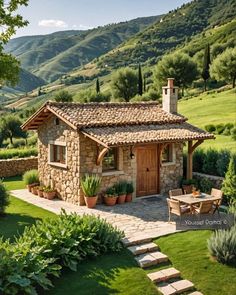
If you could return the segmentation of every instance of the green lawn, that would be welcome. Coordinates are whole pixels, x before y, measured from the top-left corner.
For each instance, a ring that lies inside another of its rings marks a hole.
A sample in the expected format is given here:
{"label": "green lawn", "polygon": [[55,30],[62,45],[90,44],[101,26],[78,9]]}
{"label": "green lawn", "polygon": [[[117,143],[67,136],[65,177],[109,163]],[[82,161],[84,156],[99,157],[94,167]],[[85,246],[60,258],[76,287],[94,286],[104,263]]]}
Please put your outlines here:
{"label": "green lawn", "polygon": [[[90,295],[95,294],[118,294],[129,295],[139,294],[142,295],[152,295],[156,294],[156,288],[149,280],[143,270],[137,266],[133,257],[127,250],[123,250],[121,253],[104,255],[92,260],[86,261],[80,264],[77,272],[68,271],[64,271],[61,277],[54,282],[54,288],[47,292],[44,291],[42,294],[67,294],[74,295],[79,294],[83,295],[88,294]],[[11,238],[21,233],[26,225],[31,225],[37,220],[47,218],[55,218],[56,215],[48,211],[25,202],[11,196],[10,200],[11,202],[6,211],[7,215],[0,219],[0,236],[7,238]],[[25,188],[20,176],[3,180],[9,190]]]}
{"label": "green lawn", "polygon": [[231,295],[236,294],[236,268],[224,265],[212,260],[209,255],[207,248],[207,239],[212,235],[210,231],[190,231],[188,232],[180,233],[160,238],[155,241],[160,247],[162,252],[168,255],[174,267],[181,271],[181,273],[185,279],[188,279],[194,283],[195,287],[205,295]]}
{"label": "green lawn", "polygon": [[[211,93],[209,94],[205,93],[197,97],[192,98],[187,100],[185,99],[179,101],[179,112],[188,118],[188,122],[202,128],[206,125],[210,124],[214,124],[214,125],[222,123],[224,124],[229,123],[236,123],[236,94],[235,90],[229,90],[219,93]],[[236,142],[232,140],[231,136],[217,135],[215,140],[208,140],[200,146],[205,148],[214,147],[218,149],[222,149],[227,148],[236,151]]]}

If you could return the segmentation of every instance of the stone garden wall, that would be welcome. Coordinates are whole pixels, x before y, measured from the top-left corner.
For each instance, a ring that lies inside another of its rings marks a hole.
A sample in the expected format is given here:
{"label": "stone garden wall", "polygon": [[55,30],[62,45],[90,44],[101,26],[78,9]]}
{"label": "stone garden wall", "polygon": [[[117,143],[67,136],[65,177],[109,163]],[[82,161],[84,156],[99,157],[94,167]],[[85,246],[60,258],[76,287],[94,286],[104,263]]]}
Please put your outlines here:
{"label": "stone garden wall", "polygon": [[0,160],[0,178],[8,177],[12,176],[21,175],[25,172],[32,169],[37,169],[38,167],[38,157],[29,157],[27,158]]}
{"label": "stone garden wall", "polygon": [[212,187],[219,189],[221,189],[222,183],[224,179],[223,177],[215,176],[201,173],[195,172],[193,172],[193,177],[198,180],[201,181],[202,179],[206,179],[210,181],[212,183]]}

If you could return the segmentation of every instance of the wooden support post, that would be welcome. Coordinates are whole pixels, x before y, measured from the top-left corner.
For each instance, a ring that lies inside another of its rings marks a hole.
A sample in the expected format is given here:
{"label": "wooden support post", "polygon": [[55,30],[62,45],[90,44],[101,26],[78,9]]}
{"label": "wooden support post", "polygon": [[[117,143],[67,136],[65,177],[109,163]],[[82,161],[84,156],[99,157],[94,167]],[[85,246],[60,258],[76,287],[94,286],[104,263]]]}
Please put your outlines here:
{"label": "wooden support post", "polygon": [[188,141],[188,148],[187,163],[187,179],[192,179],[192,141]]}
{"label": "wooden support post", "polygon": [[193,165],[193,153],[196,148],[202,143],[203,143],[204,140],[199,140],[194,144],[194,146],[192,141],[188,141],[188,147],[187,164],[187,179],[192,179]]}

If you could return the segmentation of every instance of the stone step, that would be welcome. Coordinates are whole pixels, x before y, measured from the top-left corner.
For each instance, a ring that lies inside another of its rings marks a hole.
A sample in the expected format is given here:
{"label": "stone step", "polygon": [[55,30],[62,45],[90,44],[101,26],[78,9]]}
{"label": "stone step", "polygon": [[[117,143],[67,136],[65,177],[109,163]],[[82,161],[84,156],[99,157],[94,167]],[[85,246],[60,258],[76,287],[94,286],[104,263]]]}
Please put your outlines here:
{"label": "stone step", "polygon": [[190,290],[194,287],[194,285],[191,281],[187,280],[181,280],[171,283],[171,285],[175,290],[176,288],[176,294],[184,292]]}
{"label": "stone step", "polygon": [[181,280],[168,284],[163,285],[158,287],[158,291],[162,294],[165,295],[169,295],[180,294],[186,291],[188,291],[195,287],[194,286],[193,283],[187,280]]}
{"label": "stone step", "polygon": [[202,295],[204,294],[198,291],[196,291],[189,294],[190,295]]}
{"label": "stone step", "polygon": [[152,280],[155,284],[156,283],[163,281],[166,281],[172,278],[175,278],[180,277],[180,271],[172,267],[171,268],[163,269],[162,270],[151,273],[150,273],[147,275],[151,281]]}
{"label": "stone step", "polygon": [[129,247],[129,246],[138,245],[140,244],[152,242],[152,238],[150,236],[142,235],[138,235],[136,236],[127,238],[123,238],[122,241],[124,245],[124,246]]}
{"label": "stone step", "polygon": [[151,242],[149,243],[148,243],[137,245],[132,246],[128,247],[128,250],[134,254],[132,255],[138,255],[149,252],[158,250],[158,246],[155,243]]}
{"label": "stone step", "polygon": [[140,267],[144,268],[159,264],[160,263],[168,261],[168,257],[164,254],[158,251],[154,251],[156,252],[152,252],[139,255],[135,257],[135,259],[138,263]]}

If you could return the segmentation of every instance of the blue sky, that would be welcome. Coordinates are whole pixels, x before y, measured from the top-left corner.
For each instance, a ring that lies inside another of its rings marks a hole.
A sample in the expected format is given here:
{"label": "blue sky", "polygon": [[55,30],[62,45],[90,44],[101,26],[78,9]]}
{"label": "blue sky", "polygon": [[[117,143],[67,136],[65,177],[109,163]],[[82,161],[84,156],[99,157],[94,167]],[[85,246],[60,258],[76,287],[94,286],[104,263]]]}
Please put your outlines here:
{"label": "blue sky", "polygon": [[182,5],[183,3],[190,2],[190,0],[29,0],[29,4],[28,7],[23,7],[19,9],[19,13],[31,23],[26,28],[20,29],[17,32],[16,37],[26,35],[47,34],[55,31],[77,29],[87,29],[110,23],[115,23],[132,19],[139,17],[163,14]]}

